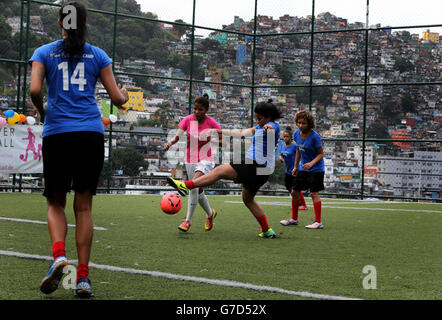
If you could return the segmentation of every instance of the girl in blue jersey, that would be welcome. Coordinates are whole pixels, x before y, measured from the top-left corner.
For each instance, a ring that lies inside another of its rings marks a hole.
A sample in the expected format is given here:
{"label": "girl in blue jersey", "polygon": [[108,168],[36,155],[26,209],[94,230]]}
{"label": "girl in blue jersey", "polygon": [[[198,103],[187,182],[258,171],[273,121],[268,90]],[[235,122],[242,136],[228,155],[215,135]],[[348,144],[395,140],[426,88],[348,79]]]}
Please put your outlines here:
{"label": "girl in blue jersey", "polygon": [[[104,161],[104,129],[100,113],[95,98],[95,86],[98,79],[102,82],[115,106],[120,107],[129,100],[127,91],[116,84],[111,67],[111,60],[104,51],[86,42],[87,34],[87,9],[83,4],[75,2],[67,2],[60,8],[58,21],[63,33],[63,39],[42,46],[36,49],[29,62],[32,67],[30,93],[32,100],[44,122],[43,133],[43,171],[45,183],[44,195],[47,199],[48,213],[48,225],[54,260],[47,274],[43,279],[40,286],[42,292],[48,294],[56,290],[63,274],[63,269],[67,264],[65,245],[67,226],[65,211],[67,191],[74,190],[74,210],[76,222],[76,244],[78,257],[77,280],[75,294],[81,297],[90,297],[92,293],[88,265],[90,257],[93,233],[93,225],[91,213],[93,196],[96,192],[98,180]],[[45,78],[47,87],[47,108],[43,103],[42,86]]]}
{"label": "girl in blue jersey", "polygon": [[293,187],[294,177],[292,174],[296,156],[297,147],[293,140],[293,131],[291,127],[287,127],[284,131],[282,135],[284,141],[281,147],[280,158],[280,162],[285,164],[285,185],[288,191],[292,196],[292,214],[290,219],[280,221],[281,224],[285,226],[290,225],[298,225],[298,210],[307,210],[307,208],[304,197],[301,191],[299,194],[299,198],[297,211],[294,209],[295,203],[295,194],[292,187]]}
{"label": "girl in blue jersey", "polygon": [[313,130],[316,126],[314,117],[309,111],[303,110],[297,113],[294,120],[299,129],[294,134],[294,140],[297,146],[296,156],[294,166],[292,173],[295,177],[293,185],[295,204],[295,212],[299,201],[299,195],[301,191],[309,189],[312,198],[315,215],[315,219],[314,223],[306,226],[307,229],[322,229],[323,225],[321,221],[321,201],[318,192],[325,189],[323,184],[325,171],[323,156],[322,142],[319,134]]}
{"label": "girl in blue jersey", "polygon": [[217,181],[222,179],[231,180],[242,185],[242,201],[255,217],[260,225],[262,232],[259,236],[265,238],[275,238],[276,234],[269,226],[264,211],[254,198],[260,187],[267,182],[270,175],[274,171],[275,151],[280,135],[280,127],[276,120],[282,117],[280,112],[270,99],[268,102],[261,102],[256,105],[255,110],[255,115],[258,125],[252,128],[246,129],[229,130],[229,129],[218,130],[218,132],[229,136],[253,136],[251,145],[246,154],[244,163],[237,163],[223,164],[215,168],[207,174],[193,180],[188,180],[184,182],[169,178],[167,179],[169,184],[177,190],[181,195],[185,195],[189,190],[214,184]]}

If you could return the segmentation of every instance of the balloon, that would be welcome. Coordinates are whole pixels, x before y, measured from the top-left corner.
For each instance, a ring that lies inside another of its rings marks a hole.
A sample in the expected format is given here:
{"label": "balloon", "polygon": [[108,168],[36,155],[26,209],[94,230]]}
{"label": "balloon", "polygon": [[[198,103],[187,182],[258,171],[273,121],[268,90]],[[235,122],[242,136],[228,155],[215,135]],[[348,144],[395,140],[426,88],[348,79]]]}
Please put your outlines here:
{"label": "balloon", "polygon": [[22,123],[26,122],[26,116],[23,114],[19,114],[19,121]]}
{"label": "balloon", "polygon": [[0,127],[3,126],[5,126],[7,122],[5,118],[1,117],[0,118]]}
{"label": "balloon", "polygon": [[11,127],[12,126],[18,121],[15,121],[13,117],[9,117],[8,119],[8,123]]}
{"label": "balloon", "polygon": [[115,123],[117,120],[117,116],[113,115],[115,114],[110,114],[112,115],[109,115],[109,120],[113,123]]}
{"label": "balloon", "polygon": [[12,110],[8,110],[4,112],[5,117],[8,118],[13,117],[15,112]]}
{"label": "balloon", "polygon": [[102,120],[103,124],[106,126],[108,126],[110,124],[110,120],[107,118],[103,117]]}
{"label": "balloon", "polygon": [[16,122],[20,121],[20,117],[18,113],[16,112],[14,112],[14,114],[12,118],[15,122]]}
{"label": "balloon", "polygon": [[37,120],[33,117],[31,116],[27,116],[29,117],[26,117],[26,120],[29,125],[34,125],[36,121]]}

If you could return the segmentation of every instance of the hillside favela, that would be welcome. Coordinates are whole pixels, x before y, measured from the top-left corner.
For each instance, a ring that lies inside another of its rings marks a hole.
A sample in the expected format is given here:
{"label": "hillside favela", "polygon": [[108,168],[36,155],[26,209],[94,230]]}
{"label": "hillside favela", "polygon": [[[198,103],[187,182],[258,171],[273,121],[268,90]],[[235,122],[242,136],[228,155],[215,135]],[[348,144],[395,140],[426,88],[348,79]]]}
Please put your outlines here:
{"label": "hillside favela", "polygon": [[[299,110],[308,109],[315,115],[317,122],[316,130],[324,140],[326,194],[359,194],[362,187],[365,197],[414,197],[440,200],[442,184],[442,155],[440,151],[442,90],[442,36],[433,30],[396,29],[378,24],[372,26],[366,39],[365,23],[354,21],[326,12],[315,14],[313,34],[308,33],[312,28],[312,17],[288,13],[279,17],[258,15],[256,23],[237,16],[225,18],[225,24],[203,36],[197,27],[193,33],[188,21],[176,20],[169,24],[153,21],[159,17],[152,13],[142,11],[135,0],[119,1],[118,12],[148,19],[134,19],[118,16],[114,48],[114,16],[90,11],[89,41],[105,50],[113,60],[116,78],[129,92],[128,111],[119,111],[110,105],[110,100],[100,82],[96,88],[98,105],[104,117],[114,114],[118,120],[107,127],[107,162],[111,168],[109,177],[104,171],[101,186],[115,188],[115,192],[149,193],[167,189],[164,177],[173,175],[179,178],[186,177],[181,155],[177,164],[170,163],[163,149],[170,131],[177,128],[179,121],[191,112],[191,103],[199,94],[208,93],[210,100],[210,114],[225,128],[247,128],[251,126],[251,105],[270,97],[282,111],[281,128],[294,125],[293,117]],[[32,3],[28,27],[25,19],[21,25],[20,1],[6,1],[0,16],[1,43],[0,58],[14,60],[29,58],[38,46],[60,38],[61,33],[56,22],[58,7]],[[29,96],[30,67],[25,68],[11,62],[0,62],[1,101],[0,114],[9,109],[23,108],[27,115],[37,116]],[[277,161],[275,171],[262,192],[284,193],[284,165]],[[113,12],[113,1],[87,0],[88,8]],[[239,188],[236,184],[222,181],[215,185],[223,190]],[[3,174],[0,184],[10,185],[13,174]],[[39,176],[33,175],[28,185],[42,186]],[[25,98],[16,103],[24,87],[28,88]],[[346,32],[320,32],[340,29]]]}

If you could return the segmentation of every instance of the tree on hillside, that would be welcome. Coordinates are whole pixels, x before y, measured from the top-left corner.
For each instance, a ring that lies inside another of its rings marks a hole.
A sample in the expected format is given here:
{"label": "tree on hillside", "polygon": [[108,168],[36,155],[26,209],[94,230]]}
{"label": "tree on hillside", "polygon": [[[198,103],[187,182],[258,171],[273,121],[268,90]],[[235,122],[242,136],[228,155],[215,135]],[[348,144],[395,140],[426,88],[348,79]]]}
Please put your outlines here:
{"label": "tree on hillside", "polygon": [[9,58],[16,58],[14,50],[13,39],[11,35],[12,28],[6,23],[6,21],[5,17],[1,16],[0,17],[0,33],[2,36],[0,39],[0,57]]}
{"label": "tree on hillside", "polygon": [[21,5],[20,1],[14,0],[2,0],[2,15],[5,17],[12,17],[20,15],[20,10]]}
{"label": "tree on hillside", "polygon": [[125,175],[134,176],[139,175],[139,167],[146,167],[146,163],[144,158],[142,154],[138,152],[132,147],[119,147],[115,149],[114,148],[111,157],[111,168],[114,170],[122,170]]}
{"label": "tree on hillside", "polygon": [[211,51],[215,51],[219,50],[220,44],[217,40],[212,39],[208,38],[204,38],[200,43],[200,45],[201,51],[206,53],[211,50]]}
{"label": "tree on hillside", "polygon": [[381,118],[387,121],[388,124],[393,124],[398,122],[399,118],[399,114],[397,110],[397,103],[393,101],[388,101],[387,103],[382,105],[381,108]]}
{"label": "tree on hillside", "polygon": [[[181,25],[174,25],[174,29],[178,31],[179,37],[180,39],[184,34],[185,36],[186,32],[190,30],[190,27],[185,26]],[[185,24],[185,22],[183,20],[179,19],[174,21],[174,22],[178,23]]]}
{"label": "tree on hillside", "polygon": [[155,61],[156,65],[163,67],[169,66],[168,65],[168,58],[169,54],[166,50],[166,45],[164,41],[162,39],[154,38],[149,43],[149,45],[144,48],[144,57],[151,60]]}
{"label": "tree on hillside", "polygon": [[416,104],[415,102],[409,94],[405,94],[401,96],[400,104],[402,112],[407,113],[415,113],[416,111]]}
{"label": "tree on hillside", "polygon": [[275,67],[275,71],[278,73],[278,77],[282,80],[281,84],[285,85],[289,84],[289,83],[292,78],[292,74],[285,65],[276,65]]}
{"label": "tree on hillside", "polygon": [[161,127],[167,128],[168,126],[172,121],[175,116],[175,114],[174,110],[169,102],[163,102],[158,104],[157,105],[158,109],[156,110],[154,114],[155,118],[159,119],[159,123],[161,124]]}
{"label": "tree on hillside", "polygon": [[409,31],[403,30],[400,34],[403,41],[407,43],[411,40],[412,40],[412,39],[411,35]]}
{"label": "tree on hillside", "polygon": [[389,139],[391,137],[390,136],[386,127],[382,124],[378,122],[372,122],[374,123],[370,124],[366,131],[366,137],[369,138],[385,139]]}
{"label": "tree on hillside", "polygon": [[[331,100],[333,95],[331,89],[327,87],[315,87],[313,88],[312,89],[312,102],[317,102],[325,106],[327,106],[331,104]],[[296,95],[296,99],[298,103],[306,104],[310,104],[309,103],[310,88],[306,87],[302,87],[300,88],[296,88],[295,91]]]}
{"label": "tree on hillside", "polygon": [[407,58],[400,56],[396,55],[398,56],[394,56],[395,63],[394,64],[394,68],[395,70],[399,70],[400,72],[401,73],[414,70],[414,66],[412,62],[410,62]]}

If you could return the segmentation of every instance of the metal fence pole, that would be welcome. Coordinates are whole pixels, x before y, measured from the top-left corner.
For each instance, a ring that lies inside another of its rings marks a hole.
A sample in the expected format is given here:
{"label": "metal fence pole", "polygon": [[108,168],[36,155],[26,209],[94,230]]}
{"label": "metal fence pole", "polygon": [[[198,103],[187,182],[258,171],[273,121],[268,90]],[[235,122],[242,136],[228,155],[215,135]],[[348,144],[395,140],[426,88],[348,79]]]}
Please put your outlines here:
{"label": "metal fence pole", "polygon": [[[112,121],[109,128],[108,149],[108,160],[106,172],[107,178],[107,193],[110,194],[110,187],[112,175],[111,176],[112,170],[112,136],[113,132]],[[118,0],[114,0],[114,18],[113,35],[112,58],[112,71],[115,72],[116,40],[117,29],[118,9]],[[111,100],[110,107],[110,114],[114,113],[113,112],[113,104]]]}
{"label": "metal fence pole", "polygon": [[196,4],[196,0],[193,0],[192,24],[191,39],[191,43],[190,64],[190,77],[189,88],[188,103],[189,109],[188,111],[190,115],[192,111],[191,105],[192,107],[193,96],[192,98],[193,92],[193,79],[194,59],[194,45],[195,37],[194,32],[195,34],[195,20]]}
{"label": "metal fence pole", "polygon": [[313,73],[314,53],[314,36],[315,32],[314,28],[315,24],[315,0],[312,0],[312,14],[311,27],[311,31],[310,38],[311,36],[310,53],[310,69],[309,90],[309,110],[311,111],[312,107],[313,95],[313,86],[312,88],[313,82]]}
{"label": "metal fence pole", "polygon": [[368,57],[369,35],[369,0],[367,0],[366,5],[366,19],[365,42],[365,55],[364,78],[364,92],[363,111],[363,115],[362,138],[362,142],[361,153],[362,157],[361,180],[361,188],[360,193],[361,199],[364,199],[365,169],[364,171],[365,166],[365,162],[366,130],[366,124],[367,102],[367,93],[368,71]]}
{"label": "metal fence pole", "polygon": [[254,12],[254,16],[253,39],[252,54],[251,58],[252,62],[252,76],[251,99],[250,126],[253,127],[254,123],[254,111],[255,89],[255,77],[256,59],[256,55],[257,33],[257,14],[258,0],[255,0]]}

